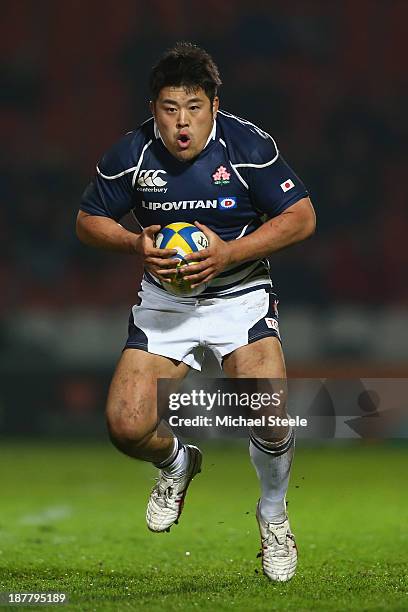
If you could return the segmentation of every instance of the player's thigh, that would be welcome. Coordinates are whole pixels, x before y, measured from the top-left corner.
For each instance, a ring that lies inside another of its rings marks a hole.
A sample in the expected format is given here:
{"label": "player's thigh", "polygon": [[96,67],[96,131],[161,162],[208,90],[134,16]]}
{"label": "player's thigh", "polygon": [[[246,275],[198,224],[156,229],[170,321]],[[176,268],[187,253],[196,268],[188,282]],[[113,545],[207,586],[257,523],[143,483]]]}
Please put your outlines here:
{"label": "player's thigh", "polygon": [[[256,416],[265,416],[266,420],[271,416],[286,417],[286,372],[283,352],[279,339],[275,337],[266,337],[237,349],[223,359],[223,368],[227,376],[235,378],[247,378],[266,379],[256,388],[257,392],[279,393],[280,400],[278,404],[273,403],[259,410]],[[287,433],[287,428],[273,428],[269,427],[263,428],[254,428],[253,433],[263,439],[277,438],[282,439]]]}
{"label": "player's thigh", "polygon": [[157,419],[157,380],[161,378],[180,379],[184,378],[190,369],[186,364],[158,355],[137,349],[125,349],[117,365],[109,390],[106,410],[108,422],[114,429],[133,431],[143,429],[149,429],[155,426]]}
{"label": "player's thigh", "polygon": [[228,377],[283,379],[286,378],[286,371],[284,357],[280,341],[277,337],[266,337],[244,346],[240,347],[225,357],[223,361],[223,368]]}

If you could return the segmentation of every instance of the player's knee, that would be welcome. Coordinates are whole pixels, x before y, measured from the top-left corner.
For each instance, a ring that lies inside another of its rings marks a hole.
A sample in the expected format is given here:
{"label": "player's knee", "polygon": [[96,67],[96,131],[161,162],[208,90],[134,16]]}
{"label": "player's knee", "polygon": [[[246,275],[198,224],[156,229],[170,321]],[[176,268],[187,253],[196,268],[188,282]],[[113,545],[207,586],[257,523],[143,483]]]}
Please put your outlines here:
{"label": "player's knee", "polygon": [[120,451],[125,452],[131,448],[133,453],[138,448],[143,449],[157,428],[157,424],[154,420],[137,419],[134,415],[130,415],[128,411],[124,410],[120,411],[112,410],[109,405],[106,413],[108,432],[112,442]]}
{"label": "player's knee", "polygon": [[144,450],[148,444],[152,435],[153,435],[156,427],[144,428],[137,428],[125,423],[112,422],[108,420],[108,431],[111,442],[120,451],[133,457],[137,457],[140,453],[140,457],[144,457]]}
{"label": "player's knee", "polygon": [[127,442],[127,441],[131,442],[135,445],[142,445],[144,440],[149,437],[156,430],[156,424],[150,423],[142,423],[126,417],[111,417],[108,412],[107,417],[107,423],[110,436],[116,440]]}

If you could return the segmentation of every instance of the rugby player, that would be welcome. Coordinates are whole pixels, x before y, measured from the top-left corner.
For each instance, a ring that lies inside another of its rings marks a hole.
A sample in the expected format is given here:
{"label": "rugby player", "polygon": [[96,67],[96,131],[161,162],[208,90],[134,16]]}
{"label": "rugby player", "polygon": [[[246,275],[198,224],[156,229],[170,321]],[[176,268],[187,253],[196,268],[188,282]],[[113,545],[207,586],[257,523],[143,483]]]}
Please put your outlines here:
{"label": "rugby player", "polygon": [[[286,374],[279,334],[276,305],[267,258],[277,251],[309,237],[315,230],[315,214],[304,185],[280,154],[273,138],[251,122],[219,109],[218,87],[222,84],[217,67],[206,51],[184,41],[165,53],[151,71],[151,118],[113,144],[98,164],[95,177],[85,191],[77,218],[78,239],[91,246],[135,254],[143,259],[144,272],[138,304],[131,309],[128,339],[114,374],[107,401],[107,424],[113,444],[128,456],[153,463],[159,470],[158,481],[150,494],[146,516],[148,528],[156,532],[168,531],[180,516],[188,485],[201,468],[201,452],[197,447],[183,444],[162,421],[157,432],[156,385],[158,378],[183,379],[191,367],[200,370],[204,346],[212,350],[228,377],[283,379]],[[263,573],[273,581],[288,581],[295,573],[298,552],[288,519],[285,500],[294,448],[294,430],[283,426],[274,431],[274,438],[264,439],[251,430],[249,452],[260,482],[261,494],[256,513],[261,536]],[[174,250],[155,248],[154,237],[161,227],[177,221],[193,223],[208,236],[209,247],[192,256],[197,263],[185,266],[184,272],[194,288],[204,284],[206,289],[196,297],[175,297],[162,288],[175,271]],[[119,220],[131,210],[143,231],[136,235],[119,225]],[[276,416],[286,417],[284,404],[276,408]]]}

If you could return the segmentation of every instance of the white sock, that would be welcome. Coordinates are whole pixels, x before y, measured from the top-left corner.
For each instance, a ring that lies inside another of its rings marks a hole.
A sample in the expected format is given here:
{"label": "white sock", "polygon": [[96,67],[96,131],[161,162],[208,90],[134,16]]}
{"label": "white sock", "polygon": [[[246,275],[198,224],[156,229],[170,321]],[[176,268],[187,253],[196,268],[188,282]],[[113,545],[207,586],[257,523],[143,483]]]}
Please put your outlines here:
{"label": "white sock", "polygon": [[155,465],[164,472],[165,475],[172,478],[176,478],[180,476],[187,471],[188,463],[188,456],[187,451],[184,445],[176,438],[174,438],[174,444],[173,449],[170,455],[167,459],[160,463]]}
{"label": "white sock", "polygon": [[291,428],[288,434],[282,441],[276,443],[268,442],[260,439],[251,434],[249,449],[251,460],[259,478],[261,489],[261,494],[260,511],[262,516],[266,521],[277,523],[283,522],[286,518],[286,493],[288,488],[291,464],[294,452],[294,430]]}

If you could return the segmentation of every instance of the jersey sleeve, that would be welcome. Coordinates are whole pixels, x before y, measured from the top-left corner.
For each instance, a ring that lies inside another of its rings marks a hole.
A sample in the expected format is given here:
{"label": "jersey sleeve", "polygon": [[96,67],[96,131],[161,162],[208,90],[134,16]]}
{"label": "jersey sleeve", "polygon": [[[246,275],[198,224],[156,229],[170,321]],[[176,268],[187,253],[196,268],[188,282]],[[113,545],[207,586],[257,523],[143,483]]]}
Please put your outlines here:
{"label": "jersey sleeve", "polygon": [[271,218],[281,214],[284,210],[303,198],[308,196],[308,192],[300,179],[281,156],[276,143],[272,136],[249,121],[222,111],[220,115],[220,122],[224,140],[234,169],[243,184],[248,188],[252,204],[257,211]]}
{"label": "jersey sleeve", "polygon": [[135,170],[129,161],[123,162],[123,155],[121,155],[124,144],[123,140],[111,148],[102,158],[96,168],[96,173],[93,179],[84,191],[79,209],[92,215],[110,217],[117,221],[132,209],[132,197],[133,193],[132,184],[132,177]]}
{"label": "jersey sleeve", "polygon": [[286,209],[301,199],[308,196],[308,192],[300,179],[286,162],[280,154],[277,154],[276,159],[270,163],[263,166],[251,167],[247,169],[248,184],[252,200],[256,209],[265,213],[271,218],[280,214]]}

